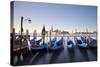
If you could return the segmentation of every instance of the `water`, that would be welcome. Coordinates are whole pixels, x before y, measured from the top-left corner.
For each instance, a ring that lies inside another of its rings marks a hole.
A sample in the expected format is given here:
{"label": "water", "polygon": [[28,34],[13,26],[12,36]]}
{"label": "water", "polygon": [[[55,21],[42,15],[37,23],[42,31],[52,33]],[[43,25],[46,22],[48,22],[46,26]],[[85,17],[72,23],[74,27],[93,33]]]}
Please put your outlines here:
{"label": "water", "polygon": [[[67,43],[68,37],[64,37],[64,44],[63,42],[64,49],[58,51],[54,51],[50,52],[46,51],[42,52],[43,51],[37,51],[39,52],[29,54],[26,56],[23,55],[23,61],[22,61],[19,63],[15,63],[15,65],[28,65],[33,64],[31,65],[36,64],[46,64],[59,63],[74,62],[90,61],[96,61],[97,59],[97,49],[96,48],[90,49],[83,49],[76,47],[75,48],[71,50],[67,48]],[[76,45],[74,38],[75,37],[69,37],[69,39],[73,41],[74,45]],[[45,40],[46,43],[49,42],[49,37],[46,37]],[[18,57],[15,57],[15,62],[19,62],[20,61],[16,58]],[[59,41],[61,37],[57,37],[57,41]],[[42,37],[37,37],[37,41],[38,40]],[[32,37],[31,35],[30,40],[34,38]],[[95,39],[97,38],[95,37],[91,36]],[[76,37],[79,39],[80,39],[80,37]],[[51,40],[53,38],[52,36]]]}

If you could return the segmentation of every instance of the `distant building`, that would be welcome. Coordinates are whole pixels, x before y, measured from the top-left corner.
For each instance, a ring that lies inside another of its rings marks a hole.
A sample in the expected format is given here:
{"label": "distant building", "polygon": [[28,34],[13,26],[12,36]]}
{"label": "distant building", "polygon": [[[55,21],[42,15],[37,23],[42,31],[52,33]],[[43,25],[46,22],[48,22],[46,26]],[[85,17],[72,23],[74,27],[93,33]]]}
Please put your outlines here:
{"label": "distant building", "polygon": [[62,31],[61,34],[69,34],[69,32],[67,31]]}
{"label": "distant building", "polygon": [[57,29],[52,32],[55,32],[59,34],[69,34],[69,32],[67,31],[62,31]]}

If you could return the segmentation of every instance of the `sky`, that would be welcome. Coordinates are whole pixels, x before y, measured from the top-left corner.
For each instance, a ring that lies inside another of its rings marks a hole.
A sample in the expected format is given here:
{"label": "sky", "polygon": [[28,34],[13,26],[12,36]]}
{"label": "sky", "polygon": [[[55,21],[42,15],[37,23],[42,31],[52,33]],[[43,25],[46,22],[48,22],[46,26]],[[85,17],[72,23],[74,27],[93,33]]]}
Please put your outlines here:
{"label": "sky", "polygon": [[[73,29],[74,32],[76,28],[78,33],[79,32],[86,31],[86,27],[90,32],[96,31],[97,27],[97,7],[95,6],[78,5],[64,4],[59,4],[45,3],[29,2],[15,1],[14,4],[14,25],[15,31],[17,34],[20,30],[21,20],[21,16],[25,17],[24,18],[23,24],[24,32],[27,29],[29,29],[29,32],[32,33],[34,33],[32,32],[36,29],[38,33],[39,31],[39,34],[42,30],[44,24],[46,29],[46,30],[50,30],[52,25],[54,30],[56,29],[68,31],[71,33]],[[26,19],[29,18],[32,20],[31,23],[28,23],[28,21],[24,19]]]}

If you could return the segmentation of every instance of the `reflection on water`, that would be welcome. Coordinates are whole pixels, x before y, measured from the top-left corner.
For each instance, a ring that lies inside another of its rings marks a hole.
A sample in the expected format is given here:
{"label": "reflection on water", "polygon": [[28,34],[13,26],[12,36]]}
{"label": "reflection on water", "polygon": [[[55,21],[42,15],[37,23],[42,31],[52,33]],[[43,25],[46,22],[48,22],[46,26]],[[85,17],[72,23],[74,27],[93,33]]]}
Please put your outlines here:
{"label": "reflection on water", "polygon": [[58,50],[60,51],[53,51],[49,61],[50,65],[52,63],[55,63],[62,51],[63,50]]}

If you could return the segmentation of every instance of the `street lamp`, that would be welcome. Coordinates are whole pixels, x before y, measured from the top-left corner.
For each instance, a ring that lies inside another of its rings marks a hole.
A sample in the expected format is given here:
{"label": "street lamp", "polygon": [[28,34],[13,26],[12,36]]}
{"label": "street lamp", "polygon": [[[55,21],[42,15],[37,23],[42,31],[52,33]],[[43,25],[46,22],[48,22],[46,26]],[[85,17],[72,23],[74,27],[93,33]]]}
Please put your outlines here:
{"label": "street lamp", "polygon": [[30,18],[24,19],[23,15],[22,17],[21,15],[21,34],[20,39],[21,37],[20,42],[20,54],[21,56],[21,52],[22,42],[23,35],[22,37],[23,29],[23,21],[25,20],[26,21],[27,20],[30,24],[31,20]]}

